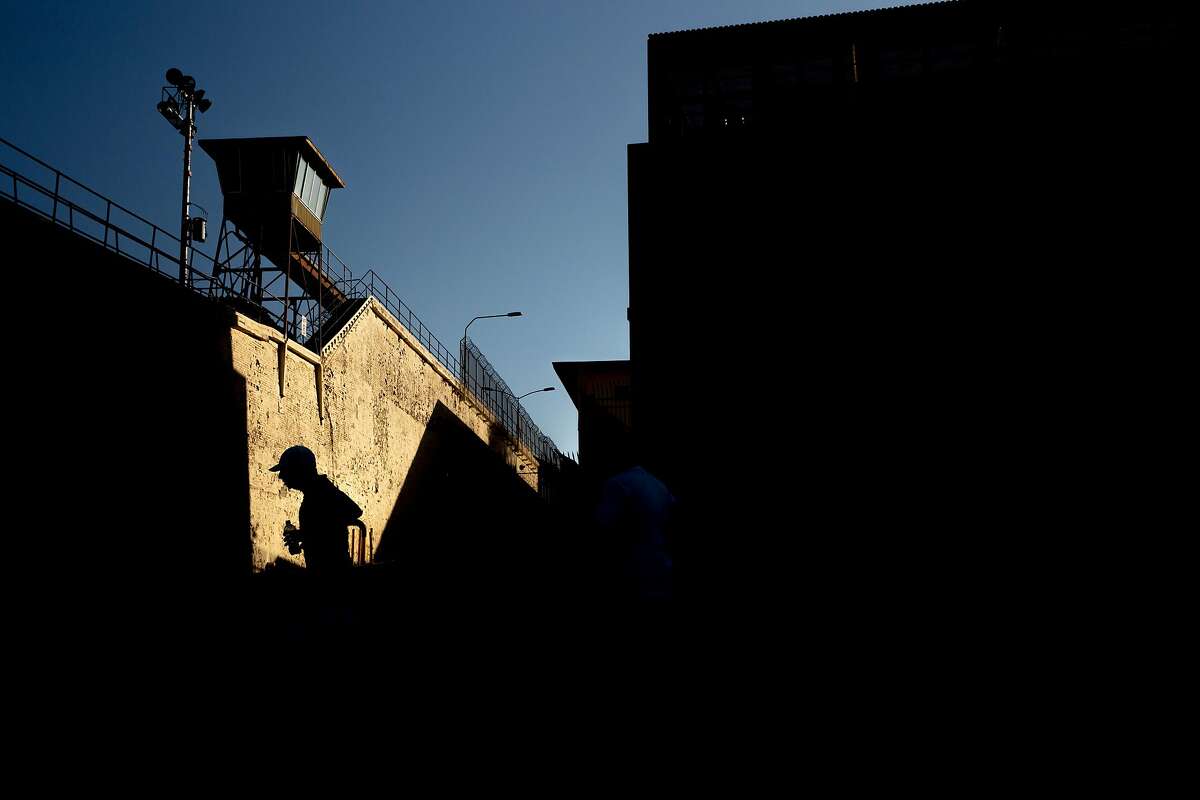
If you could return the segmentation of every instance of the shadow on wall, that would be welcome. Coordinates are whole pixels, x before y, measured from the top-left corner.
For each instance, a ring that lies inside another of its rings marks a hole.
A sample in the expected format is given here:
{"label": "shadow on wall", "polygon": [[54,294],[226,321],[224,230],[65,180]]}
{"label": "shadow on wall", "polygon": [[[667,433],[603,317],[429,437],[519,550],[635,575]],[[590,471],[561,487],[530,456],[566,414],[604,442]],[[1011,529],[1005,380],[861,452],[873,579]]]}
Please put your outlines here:
{"label": "shadow on wall", "polygon": [[504,458],[466,426],[444,404],[437,403],[380,541],[375,561],[393,566],[409,589],[450,602],[491,598],[518,599],[542,592],[553,568],[550,510],[534,491],[521,480]]}
{"label": "shadow on wall", "polygon": [[275,652],[277,648],[312,648],[333,654],[345,647],[387,648],[401,641],[408,652],[422,654],[413,662],[461,671],[480,654],[530,654],[560,642],[567,631],[589,630],[613,595],[602,591],[608,562],[596,559],[603,551],[587,533],[593,499],[581,488],[582,478],[562,488],[563,501],[551,506],[522,480],[492,442],[484,442],[442,403],[434,409],[376,549],[374,564],[354,569],[343,583],[323,582],[301,569],[273,569],[256,576],[247,584],[249,592],[231,622],[244,652]]}
{"label": "shadow on wall", "polygon": [[48,609],[56,626],[79,624],[88,635],[144,637],[151,630],[160,639],[209,620],[212,600],[226,592],[231,581],[249,573],[251,562],[245,380],[232,369],[229,310],[42,219],[0,200],[0,237],[15,247],[14,261],[47,276],[47,292],[12,308],[10,336],[27,340],[16,362],[28,388],[18,406],[24,442],[15,454],[24,476],[22,506],[36,517],[25,520],[38,538],[38,551],[27,567],[50,574],[57,587]]}

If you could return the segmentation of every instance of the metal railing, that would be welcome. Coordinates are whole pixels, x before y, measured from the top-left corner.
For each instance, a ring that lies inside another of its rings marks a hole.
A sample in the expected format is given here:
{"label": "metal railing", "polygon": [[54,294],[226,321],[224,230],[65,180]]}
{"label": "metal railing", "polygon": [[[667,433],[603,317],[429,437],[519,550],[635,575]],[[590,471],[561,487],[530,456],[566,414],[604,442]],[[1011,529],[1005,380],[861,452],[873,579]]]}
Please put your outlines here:
{"label": "metal railing", "polygon": [[0,137],[0,143],[32,164],[47,171],[50,176],[44,184],[21,174],[0,160],[0,194],[18,206],[32,211],[127,258],[168,276],[177,276],[179,271],[179,237],[95,191],[4,139]]}
{"label": "metal railing", "polygon": [[372,269],[363,276],[338,285],[348,299],[361,299],[372,295],[383,304],[397,319],[439,362],[456,376],[461,374],[458,360],[422,322],[412,311]]}
{"label": "metal railing", "polygon": [[[17,206],[31,211],[129,260],[146,267],[174,281],[179,281],[179,237],[44,162],[0,136],[0,144],[48,173],[46,184],[32,179],[0,160],[0,196],[12,201]],[[189,250],[188,289],[208,297],[220,286],[214,278],[215,260],[192,246]],[[264,291],[263,299],[283,303],[283,299]],[[273,317],[269,309],[263,308],[264,312]],[[197,262],[208,268],[197,267]]]}
{"label": "metal railing", "polygon": [[499,422],[519,444],[530,451],[540,461],[558,468],[562,456],[552,440],[541,432],[524,406],[518,403],[513,392],[472,340],[465,338],[462,342],[464,370],[459,373],[460,379],[466,389],[494,414]]}
{"label": "metal railing", "polygon": [[[46,183],[31,179],[0,159],[0,196],[165,277],[178,282],[180,238],[0,137],[0,145],[26,160],[32,166],[46,171]],[[464,370],[458,357],[440,342],[393,290],[372,269],[359,278],[329,247],[323,245],[321,268],[350,301],[374,296],[445,367],[462,381],[465,390],[491,411],[516,442],[522,443],[542,461],[557,466],[562,455],[551,439],[543,435],[522,407],[519,418],[512,406],[511,391],[473,342],[464,342],[469,369]],[[215,277],[216,265],[214,258],[190,246],[187,287],[199,295],[220,299],[221,286]],[[266,301],[285,306],[286,300],[258,287],[263,301],[252,304],[262,313],[260,319],[283,331],[285,323],[279,313],[265,305]],[[329,324],[338,325],[340,308],[325,309],[306,342],[320,343]],[[509,396],[481,391],[484,386],[503,389]]]}

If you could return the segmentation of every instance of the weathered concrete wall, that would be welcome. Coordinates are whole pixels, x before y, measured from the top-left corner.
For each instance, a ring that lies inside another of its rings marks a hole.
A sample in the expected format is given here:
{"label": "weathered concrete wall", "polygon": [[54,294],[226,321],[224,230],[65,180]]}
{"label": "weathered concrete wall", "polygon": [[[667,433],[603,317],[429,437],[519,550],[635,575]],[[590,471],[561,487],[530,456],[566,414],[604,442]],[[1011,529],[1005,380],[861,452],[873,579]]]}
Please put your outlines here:
{"label": "weathered concrete wall", "polygon": [[[320,356],[289,341],[280,391],[279,333],[5,201],[0,203],[0,229],[15,246],[4,263],[16,269],[37,269],[53,293],[12,303],[13,383],[22,435],[14,454],[29,515],[20,521],[49,563],[66,566],[93,604],[98,596],[126,592],[139,613],[155,611],[145,598],[205,600],[222,596],[230,581],[287,554],[280,538],[285,519],[297,520],[302,494],[288,491],[268,468],[290,444],[307,444],[317,455],[319,468],[361,505],[377,551],[390,524],[390,550],[415,563],[419,557],[457,560],[488,545],[467,538],[508,518],[514,531],[528,525],[537,462],[529,455],[519,457],[486,410],[460,395],[457,380],[377,302],[371,300]],[[426,536],[439,542],[413,549],[409,538]],[[323,408],[318,397],[318,375],[324,382]],[[469,499],[475,516],[458,512]]]}
{"label": "weathered concrete wall", "polygon": [[[287,491],[268,469],[285,447],[300,442],[315,449],[320,468],[362,505],[383,567],[359,573],[358,587],[369,594],[362,623],[386,636],[400,620],[431,619],[453,607],[473,619],[505,597],[514,602],[564,596],[562,525],[512,463],[530,469],[533,459],[517,459],[507,437],[496,433],[485,411],[457,395],[457,382],[376,303],[366,303],[361,317],[320,356],[288,342],[282,393],[279,384],[279,334],[43,218],[0,200],[0,233],[12,246],[0,260],[30,293],[9,303],[9,402],[12,406],[13,541],[29,552],[20,562],[39,584],[21,618],[73,652],[61,663],[76,663],[80,653],[115,654],[196,658],[212,643],[231,642],[258,652],[293,614],[294,582],[250,577],[283,553],[280,530],[285,519],[297,520],[301,494]],[[149,660],[139,660],[129,675],[146,679]],[[319,405],[318,375],[327,386]]]}
{"label": "weathered concrete wall", "polygon": [[288,342],[281,393],[279,355],[282,338],[276,331],[239,315],[231,332],[233,367],[246,381],[246,422],[253,568],[258,570],[278,558],[294,560],[284,549],[281,534],[286,519],[297,523],[301,493],[288,490],[270,469],[285,448],[302,443],[316,454],[319,469],[363,508],[370,539],[377,546],[392,514],[436,407],[442,404],[484,443],[522,470],[517,473],[532,488],[536,489],[536,462],[525,452],[518,456],[505,437],[497,434],[492,415],[483,407],[462,396],[458,382],[378,301],[371,299],[320,355]]}

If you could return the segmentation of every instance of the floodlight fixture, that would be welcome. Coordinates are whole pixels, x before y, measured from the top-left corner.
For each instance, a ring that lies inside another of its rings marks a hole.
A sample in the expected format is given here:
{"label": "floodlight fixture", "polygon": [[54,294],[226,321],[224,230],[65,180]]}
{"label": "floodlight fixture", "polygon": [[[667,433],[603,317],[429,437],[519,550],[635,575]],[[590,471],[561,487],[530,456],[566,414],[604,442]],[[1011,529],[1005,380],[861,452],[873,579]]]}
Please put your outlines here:
{"label": "floodlight fixture", "polygon": [[157,110],[170,124],[184,136],[183,194],[182,201],[179,263],[180,267],[180,282],[185,285],[190,284],[190,275],[187,261],[189,245],[194,241],[206,241],[206,223],[203,219],[189,220],[192,139],[196,131],[195,118],[197,112],[204,113],[212,107],[212,101],[207,98],[204,90],[197,90],[195,77],[183,73],[178,67],[172,67],[166,71],[165,77],[170,86],[163,88],[163,100],[157,104]]}
{"label": "floodlight fixture", "polygon": [[178,105],[172,100],[166,100],[157,104],[157,109],[162,116],[176,129],[180,129],[184,122],[182,116],[180,115]]}

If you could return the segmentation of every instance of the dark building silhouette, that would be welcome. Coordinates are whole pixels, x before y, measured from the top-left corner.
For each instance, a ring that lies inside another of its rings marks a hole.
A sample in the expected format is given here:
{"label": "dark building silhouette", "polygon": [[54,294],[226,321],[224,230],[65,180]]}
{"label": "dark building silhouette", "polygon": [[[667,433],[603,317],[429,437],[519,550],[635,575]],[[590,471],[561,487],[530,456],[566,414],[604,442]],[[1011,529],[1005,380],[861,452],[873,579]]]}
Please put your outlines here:
{"label": "dark building silhouette", "polygon": [[579,463],[583,469],[590,470],[601,464],[612,463],[616,454],[611,450],[621,443],[613,441],[612,430],[619,430],[627,437],[632,435],[632,395],[630,362],[626,359],[582,362],[554,362],[553,366],[579,413]]}
{"label": "dark building silhouette", "polygon": [[949,2],[830,16],[651,35],[648,42],[649,142],[629,145],[630,340],[636,430],[645,463],[704,521],[679,559],[681,597],[687,576],[738,569],[723,553],[729,546],[770,558],[786,540],[814,547],[800,563],[808,569],[870,539],[872,556],[886,562],[902,530],[928,535],[969,529],[971,538],[1046,522],[1030,508],[1063,490],[1050,488],[1051,474],[1095,447],[1095,398],[1112,396],[1101,362],[1120,333],[1112,302],[1145,287],[1143,270],[1167,257],[1182,225],[1169,188],[1179,159],[1180,82],[1178,28],[1172,5],[1155,3],[1124,4],[1111,10],[1041,3]]}

